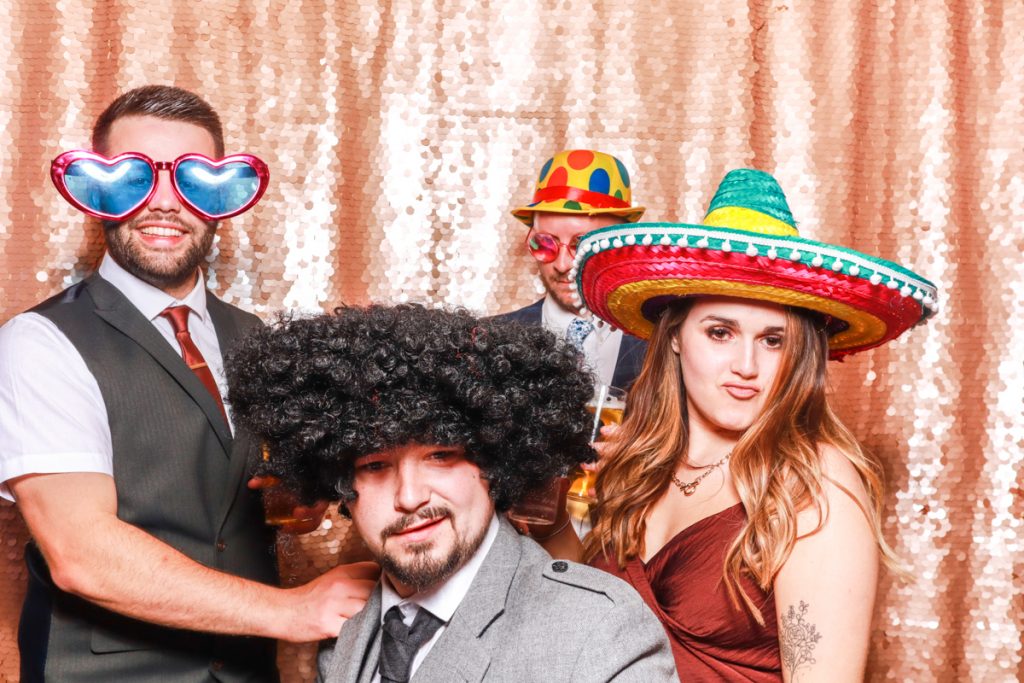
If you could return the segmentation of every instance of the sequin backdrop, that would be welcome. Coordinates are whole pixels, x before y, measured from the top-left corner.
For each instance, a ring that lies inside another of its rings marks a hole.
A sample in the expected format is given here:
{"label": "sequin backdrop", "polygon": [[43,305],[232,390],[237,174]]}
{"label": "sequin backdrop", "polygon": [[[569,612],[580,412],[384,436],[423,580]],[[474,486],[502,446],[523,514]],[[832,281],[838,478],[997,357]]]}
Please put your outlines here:
{"label": "sequin backdrop", "polygon": [[[0,321],[78,279],[94,265],[100,252],[98,228],[64,204],[47,180],[48,161],[60,151],[86,145],[91,121],[119,91],[149,82],[174,83],[204,94],[225,118],[228,150],[260,154],[272,168],[272,186],[257,209],[224,225],[210,267],[210,284],[224,298],[265,317],[282,308],[320,309],[343,301],[414,300],[461,305],[490,314],[531,302],[540,293],[522,244],[522,227],[506,211],[529,196],[540,162],[560,147],[591,146],[617,154],[632,171],[634,194],[652,220],[698,220],[724,170],[748,164],[777,174],[805,235],[842,243],[904,263],[940,285],[942,311],[926,328],[832,368],[840,414],[884,464],[890,484],[884,532],[917,577],[910,585],[882,579],[869,678],[915,681],[1016,681],[1024,674],[1021,525],[1024,446],[1024,329],[1022,227],[1024,216],[1024,2],[955,0],[646,2],[397,0],[349,2],[257,0],[187,3],[168,0],[3,0],[0,78]],[[0,505],[0,677],[17,678],[16,625],[24,578],[20,552],[27,535],[13,506]],[[331,527],[281,545],[283,573],[296,582],[362,552],[342,519]],[[311,680],[312,649],[286,645],[280,655],[285,681]]]}

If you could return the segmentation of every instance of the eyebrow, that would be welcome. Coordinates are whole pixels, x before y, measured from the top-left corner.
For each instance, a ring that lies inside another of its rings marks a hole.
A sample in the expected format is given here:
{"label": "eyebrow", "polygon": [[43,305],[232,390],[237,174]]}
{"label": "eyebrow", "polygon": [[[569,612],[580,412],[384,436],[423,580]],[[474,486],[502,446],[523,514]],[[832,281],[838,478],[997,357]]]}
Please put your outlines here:
{"label": "eyebrow", "polygon": [[[739,323],[735,320],[713,315],[706,316],[700,321],[701,323],[710,321],[736,328],[739,328]],[[781,333],[785,331],[785,326],[771,326],[763,329],[761,333]]]}

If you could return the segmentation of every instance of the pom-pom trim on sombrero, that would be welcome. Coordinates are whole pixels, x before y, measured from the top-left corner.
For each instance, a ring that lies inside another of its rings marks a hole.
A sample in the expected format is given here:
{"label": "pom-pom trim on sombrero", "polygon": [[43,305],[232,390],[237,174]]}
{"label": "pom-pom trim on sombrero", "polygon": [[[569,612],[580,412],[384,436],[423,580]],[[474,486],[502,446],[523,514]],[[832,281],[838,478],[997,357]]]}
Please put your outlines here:
{"label": "pom-pom trim on sombrero", "polygon": [[839,246],[826,244],[791,234],[770,234],[779,230],[773,225],[763,232],[705,225],[657,223],[641,223],[603,228],[586,234],[579,242],[573,274],[583,302],[597,317],[637,337],[649,338],[660,310],[673,298],[698,295],[724,295],[772,301],[819,311],[837,322],[829,327],[831,356],[836,358],[883,344],[937,313],[937,291],[934,284],[895,263]]}

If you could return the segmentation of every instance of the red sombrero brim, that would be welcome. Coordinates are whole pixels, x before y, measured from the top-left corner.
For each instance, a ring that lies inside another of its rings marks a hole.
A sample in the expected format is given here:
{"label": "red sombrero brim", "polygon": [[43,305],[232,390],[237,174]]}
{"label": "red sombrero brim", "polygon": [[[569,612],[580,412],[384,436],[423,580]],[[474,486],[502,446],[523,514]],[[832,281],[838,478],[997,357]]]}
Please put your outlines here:
{"label": "red sombrero brim", "polygon": [[636,337],[649,338],[661,309],[673,299],[690,296],[717,295],[756,299],[815,310],[841,323],[830,327],[830,349],[833,359],[888,342],[933,313],[934,285],[895,264],[844,249],[802,238],[759,235],[730,229],[687,225],[641,224],[624,231],[619,225],[586,234],[579,244],[577,282],[586,305],[596,316]]}

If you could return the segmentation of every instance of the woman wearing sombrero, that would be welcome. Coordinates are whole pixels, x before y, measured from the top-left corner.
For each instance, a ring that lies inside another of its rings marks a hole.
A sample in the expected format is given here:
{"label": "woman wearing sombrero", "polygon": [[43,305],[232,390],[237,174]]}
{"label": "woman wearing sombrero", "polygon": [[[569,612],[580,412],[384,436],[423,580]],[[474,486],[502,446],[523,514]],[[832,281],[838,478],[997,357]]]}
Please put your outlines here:
{"label": "woman wearing sombrero", "polygon": [[830,409],[826,385],[826,361],[886,343],[935,313],[936,289],[930,282],[895,264],[848,249],[800,238],[782,191],[771,175],[745,168],[726,175],[702,224],[634,224],[608,227],[587,234],[578,245],[576,279],[585,304],[598,318],[650,342],[643,368],[629,395],[626,420],[608,448],[599,477],[594,529],[583,546],[583,558],[624,578],[640,592],[667,628],[682,680],[862,680],[866,661],[879,558],[890,566],[896,561],[880,532],[881,483],[877,468]]}

